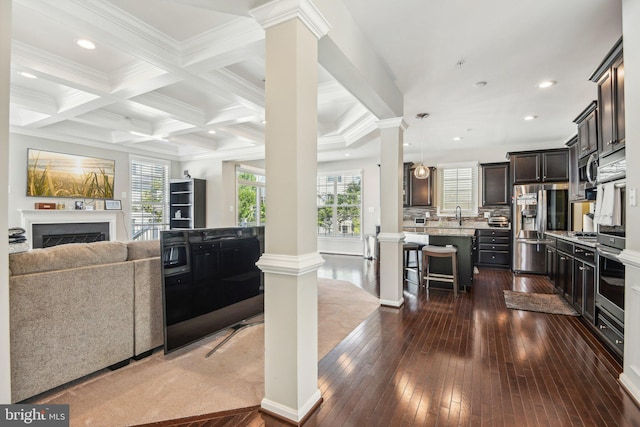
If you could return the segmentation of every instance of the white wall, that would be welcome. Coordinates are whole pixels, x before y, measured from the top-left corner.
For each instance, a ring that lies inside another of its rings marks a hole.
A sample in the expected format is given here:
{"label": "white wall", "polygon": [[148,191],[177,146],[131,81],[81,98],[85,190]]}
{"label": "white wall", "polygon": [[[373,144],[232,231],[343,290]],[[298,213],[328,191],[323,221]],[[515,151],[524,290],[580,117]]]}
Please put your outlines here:
{"label": "white wall", "polygon": [[[120,241],[130,240],[129,211],[130,171],[129,173],[130,154],[126,152],[93,147],[16,134],[11,134],[9,152],[9,195],[11,202],[8,212],[8,220],[9,226],[21,226],[20,209],[34,209],[34,202],[48,202],[65,203],[67,209],[73,208],[73,199],[69,199],[38,197],[27,197],[27,149],[32,148],[77,155],[96,157],[115,160],[114,198],[122,200],[122,215],[118,216],[116,228],[117,232],[116,239]],[[180,165],[176,162],[172,162],[171,172],[175,177],[175,171]],[[148,153],[141,157],[149,158]]]}
{"label": "white wall", "polygon": [[180,170],[188,170],[192,178],[202,179],[206,179],[206,227],[210,228],[219,227],[231,227],[236,226],[235,211],[236,207],[235,182],[235,163],[231,162],[226,162],[216,159],[206,159],[202,160],[187,161],[180,164]]}
{"label": "white wall", "polygon": [[[623,20],[623,41],[625,76],[625,126],[626,130],[627,194],[634,190],[638,193],[640,186],[640,123],[638,119],[640,115],[640,25],[640,3],[636,0],[623,0],[622,4]],[[637,228],[630,225],[640,223],[640,208],[632,206],[627,199],[626,228],[627,235],[626,242],[626,249],[623,253],[626,267],[625,286],[625,335],[623,372],[620,378],[623,385],[629,390],[636,400],[640,402],[640,330],[636,327],[640,321],[640,234]]]}
{"label": "white wall", "polygon": [[[7,229],[8,225],[7,213],[9,204],[7,188],[10,161],[8,155],[9,149],[9,106],[10,54],[11,18],[11,1],[0,1],[0,229]],[[8,240],[4,240],[0,245],[0,404],[11,404],[10,361],[9,300],[8,249]]]}

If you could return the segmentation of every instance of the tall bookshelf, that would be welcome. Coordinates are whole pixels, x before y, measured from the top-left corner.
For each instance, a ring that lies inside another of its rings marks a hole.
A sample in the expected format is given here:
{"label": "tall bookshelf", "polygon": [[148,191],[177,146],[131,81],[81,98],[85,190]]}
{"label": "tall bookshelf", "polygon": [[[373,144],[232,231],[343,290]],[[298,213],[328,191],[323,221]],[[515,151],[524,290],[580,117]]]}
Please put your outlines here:
{"label": "tall bookshelf", "polygon": [[170,182],[170,229],[185,229],[202,228],[206,227],[206,180],[200,179],[172,179]]}

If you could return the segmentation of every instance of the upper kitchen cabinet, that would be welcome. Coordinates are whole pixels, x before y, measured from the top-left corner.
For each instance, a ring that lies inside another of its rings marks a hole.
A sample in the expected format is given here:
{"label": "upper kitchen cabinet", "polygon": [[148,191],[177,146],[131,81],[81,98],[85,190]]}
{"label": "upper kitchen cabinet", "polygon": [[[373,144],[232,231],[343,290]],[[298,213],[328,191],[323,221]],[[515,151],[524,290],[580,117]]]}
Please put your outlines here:
{"label": "upper kitchen cabinet", "polygon": [[510,195],[509,162],[502,162],[500,163],[493,163],[481,164],[482,176],[482,206],[501,205],[508,205],[510,202]]}
{"label": "upper kitchen cabinet", "polygon": [[577,150],[578,158],[582,158],[589,155],[598,149],[597,116],[597,102],[593,101],[573,122],[577,124],[578,138],[578,145]]}
{"label": "upper kitchen cabinet", "polygon": [[568,171],[568,149],[558,149],[556,150],[550,150],[526,152],[509,153],[512,180],[513,184],[548,182],[566,182],[569,180]]}
{"label": "upper kitchen cabinet", "polygon": [[410,170],[410,181],[409,202],[409,206],[433,206],[434,200],[434,184],[433,186],[435,172],[435,168],[429,167],[430,173],[427,179],[420,179],[416,178],[414,172],[415,168],[413,166]]}
{"label": "upper kitchen cabinet", "polygon": [[622,39],[620,39],[606,57],[591,77],[590,80],[598,83],[598,99],[599,151],[600,158],[624,147],[625,143],[624,98],[624,68]]}

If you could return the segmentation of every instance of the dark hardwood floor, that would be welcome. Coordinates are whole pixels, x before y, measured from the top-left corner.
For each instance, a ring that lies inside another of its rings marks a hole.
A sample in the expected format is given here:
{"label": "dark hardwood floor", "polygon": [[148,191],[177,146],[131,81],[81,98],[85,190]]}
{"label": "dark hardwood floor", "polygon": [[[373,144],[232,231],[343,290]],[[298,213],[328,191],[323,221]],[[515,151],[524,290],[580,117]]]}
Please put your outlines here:
{"label": "dark hardwood floor", "polygon": [[[475,276],[472,289],[455,299],[450,291],[435,290],[425,291],[408,281],[405,291],[405,305],[400,309],[380,308],[319,362],[319,385],[324,401],[305,426],[614,426],[640,426],[640,410],[616,380],[622,368],[592,335],[579,318],[512,310],[505,308],[502,289],[531,292],[553,293],[552,287],[545,277],[532,275],[516,275],[504,270],[481,269]],[[319,276],[351,281],[375,295],[379,292],[375,263],[356,257],[325,255],[326,263],[319,272]],[[258,411],[258,407],[156,424],[166,426],[281,426],[285,424]]]}

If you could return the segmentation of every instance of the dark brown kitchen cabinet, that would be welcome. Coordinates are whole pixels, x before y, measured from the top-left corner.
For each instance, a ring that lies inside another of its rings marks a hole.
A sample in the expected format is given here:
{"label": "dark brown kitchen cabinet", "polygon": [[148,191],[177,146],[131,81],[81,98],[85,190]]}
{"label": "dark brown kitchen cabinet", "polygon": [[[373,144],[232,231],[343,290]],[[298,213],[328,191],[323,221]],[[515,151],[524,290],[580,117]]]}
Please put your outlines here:
{"label": "dark brown kitchen cabinet", "polygon": [[556,239],[548,236],[544,237],[549,241],[546,248],[546,272],[549,279],[551,283],[555,286],[557,277],[557,260]]}
{"label": "dark brown kitchen cabinet", "polygon": [[402,195],[403,207],[409,207],[410,191],[411,179],[410,174],[412,173],[411,168],[413,164],[409,162],[403,163],[403,182]]}
{"label": "dark brown kitchen cabinet", "polygon": [[510,192],[509,162],[502,162],[500,163],[490,163],[481,165],[482,171],[482,206],[499,205],[510,205]]}
{"label": "dark brown kitchen cabinet", "polygon": [[624,147],[625,143],[624,98],[624,69],[622,40],[621,38],[607,55],[601,64],[590,78],[591,81],[597,82],[598,104],[598,118],[599,152],[600,158]]}
{"label": "dark brown kitchen cabinet", "polygon": [[573,306],[592,324],[595,318],[595,249],[576,245],[574,251],[574,291]]}
{"label": "dark brown kitchen cabinet", "polygon": [[598,149],[597,102],[593,101],[573,122],[577,124],[578,138],[578,158],[582,158],[589,155]]}
{"label": "dark brown kitchen cabinet", "polygon": [[477,229],[478,260],[478,265],[485,267],[500,268],[510,268],[511,257],[510,242],[510,231],[498,229]]}
{"label": "dark brown kitchen cabinet", "polygon": [[568,171],[568,149],[560,149],[558,150],[550,150],[530,152],[509,153],[512,179],[513,184],[517,184],[543,182],[566,182],[569,180]]}
{"label": "dark brown kitchen cabinet", "polygon": [[419,179],[414,176],[415,164],[409,170],[409,181],[410,185],[409,192],[409,206],[433,206],[434,196],[434,186],[433,184],[434,180],[435,168],[429,167],[430,173],[427,179]]}
{"label": "dark brown kitchen cabinet", "polygon": [[573,245],[565,241],[557,240],[556,267],[556,281],[555,286],[558,291],[568,302],[572,304],[574,300],[573,273],[574,268]]}

